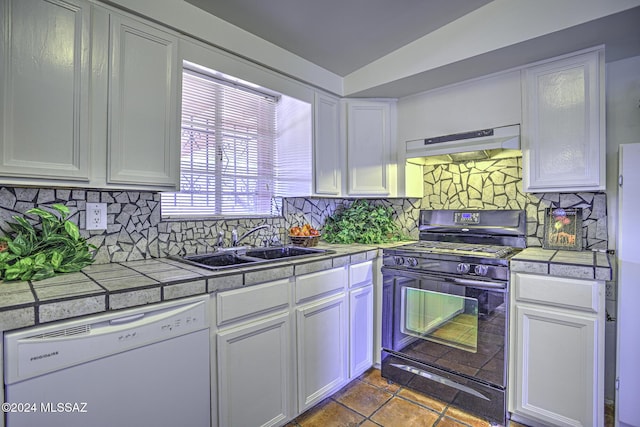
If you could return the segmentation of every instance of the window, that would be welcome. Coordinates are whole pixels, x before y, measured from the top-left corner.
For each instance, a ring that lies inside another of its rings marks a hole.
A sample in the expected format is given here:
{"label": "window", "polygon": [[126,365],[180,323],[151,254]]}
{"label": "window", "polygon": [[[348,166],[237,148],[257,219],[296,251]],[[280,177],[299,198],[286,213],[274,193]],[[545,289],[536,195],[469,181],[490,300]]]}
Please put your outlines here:
{"label": "window", "polygon": [[[162,216],[197,216],[201,217],[222,216],[267,216],[279,214],[278,197],[290,195],[282,193],[281,189],[290,190],[290,182],[296,182],[302,189],[301,194],[309,194],[311,169],[310,110],[303,114],[309,118],[306,128],[310,130],[296,131],[301,138],[295,138],[278,131],[278,127],[289,127],[278,114],[281,103],[291,110],[292,98],[284,97],[286,102],[281,102],[281,98],[255,88],[247,84],[186,62],[183,71],[181,133],[181,158],[180,193],[162,193]],[[292,141],[306,149],[290,148]],[[286,167],[290,162],[304,167],[296,168]],[[296,173],[305,175],[291,176],[291,170],[302,171]],[[293,99],[293,105],[305,104]]]}

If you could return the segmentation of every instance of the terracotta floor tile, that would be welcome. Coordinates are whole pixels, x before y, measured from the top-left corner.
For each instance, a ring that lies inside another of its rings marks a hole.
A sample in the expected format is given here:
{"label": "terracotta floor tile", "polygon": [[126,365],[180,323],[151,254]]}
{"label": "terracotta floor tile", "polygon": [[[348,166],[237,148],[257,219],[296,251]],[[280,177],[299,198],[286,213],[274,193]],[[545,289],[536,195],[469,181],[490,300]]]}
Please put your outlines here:
{"label": "terracotta floor tile", "polygon": [[472,427],[490,427],[491,425],[488,421],[481,419],[452,406],[446,409],[445,415],[449,417],[457,420],[463,422],[463,423]]}
{"label": "terracotta floor tile", "polygon": [[[459,427],[490,427],[490,423],[452,406],[447,407],[443,402],[423,395],[415,390],[388,383],[386,379],[381,377],[379,369],[372,368],[350,383],[331,397],[326,399],[289,423],[285,427]],[[605,407],[605,427],[613,427],[614,407]],[[508,427],[526,427],[528,426],[510,420]]]}
{"label": "terracotta floor tile", "polygon": [[331,399],[327,399],[322,402],[298,417],[295,421],[302,427],[356,427],[366,418]]}
{"label": "terracotta floor tile", "polygon": [[443,412],[447,405],[447,404],[439,400],[422,394],[411,389],[403,388],[396,394],[410,400],[428,407],[438,412]]}
{"label": "terracotta floor tile", "polygon": [[371,418],[371,420],[385,427],[431,427],[440,415],[436,413],[401,398],[395,397],[388,402],[377,412]]}
{"label": "terracotta floor tile", "polygon": [[451,418],[446,417],[442,417],[438,422],[435,427],[467,427],[467,425],[462,423],[461,422]]}
{"label": "terracotta floor tile", "polygon": [[379,408],[394,395],[384,390],[362,381],[356,380],[351,383],[346,387],[335,394],[332,398],[350,408],[367,417],[369,416]]}
{"label": "terracotta floor tile", "polygon": [[401,388],[399,385],[394,383],[389,383],[386,379],[381,376],[381,371],[378,369],[372,368],[360,376],[359,379],[368,383],[374,386],[385,390],[391,393],[394,393]]}

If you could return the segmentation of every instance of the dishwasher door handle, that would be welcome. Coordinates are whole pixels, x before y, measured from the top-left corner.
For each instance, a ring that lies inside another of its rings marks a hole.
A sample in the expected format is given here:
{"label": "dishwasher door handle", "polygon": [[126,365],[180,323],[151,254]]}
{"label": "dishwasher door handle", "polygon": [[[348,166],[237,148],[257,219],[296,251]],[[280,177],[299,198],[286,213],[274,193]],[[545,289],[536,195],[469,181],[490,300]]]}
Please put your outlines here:
{"label": "dishwasher door handle", "polygon": [[138,313],[140,314],[136,314],[129,316],[127,316],[110,320],[109,323],[111,325],[120,325],[133,322],[141,319],[145,317],[145,313]]}

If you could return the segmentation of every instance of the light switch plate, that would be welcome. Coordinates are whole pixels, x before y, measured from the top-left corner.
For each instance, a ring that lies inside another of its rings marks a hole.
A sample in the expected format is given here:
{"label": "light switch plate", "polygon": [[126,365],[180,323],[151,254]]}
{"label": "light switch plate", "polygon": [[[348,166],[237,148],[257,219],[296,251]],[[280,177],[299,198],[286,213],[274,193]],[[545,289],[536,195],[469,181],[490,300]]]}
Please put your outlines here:
{"label": "light switch plate", "polygon": [[86,230],[107,230],[107,203],[86,203]]}

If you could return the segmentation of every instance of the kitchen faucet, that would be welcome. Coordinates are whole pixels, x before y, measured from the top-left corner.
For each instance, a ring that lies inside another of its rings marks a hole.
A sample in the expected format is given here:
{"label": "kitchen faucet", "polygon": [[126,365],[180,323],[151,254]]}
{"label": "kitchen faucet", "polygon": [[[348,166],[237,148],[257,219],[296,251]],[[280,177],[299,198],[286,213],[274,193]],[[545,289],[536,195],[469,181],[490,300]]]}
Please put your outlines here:
{"label": "kitchen faucet", "polygon": [[253,233],[261,229],[270,228],[269,224],[265,224],[260,226],[259,226],[252,229],[247,232],[240,237],[238,239],[237,234],[237,230],[233,228],[232,235],[232,246],[234,247],[238,246],[239,243],[247,237]]}

